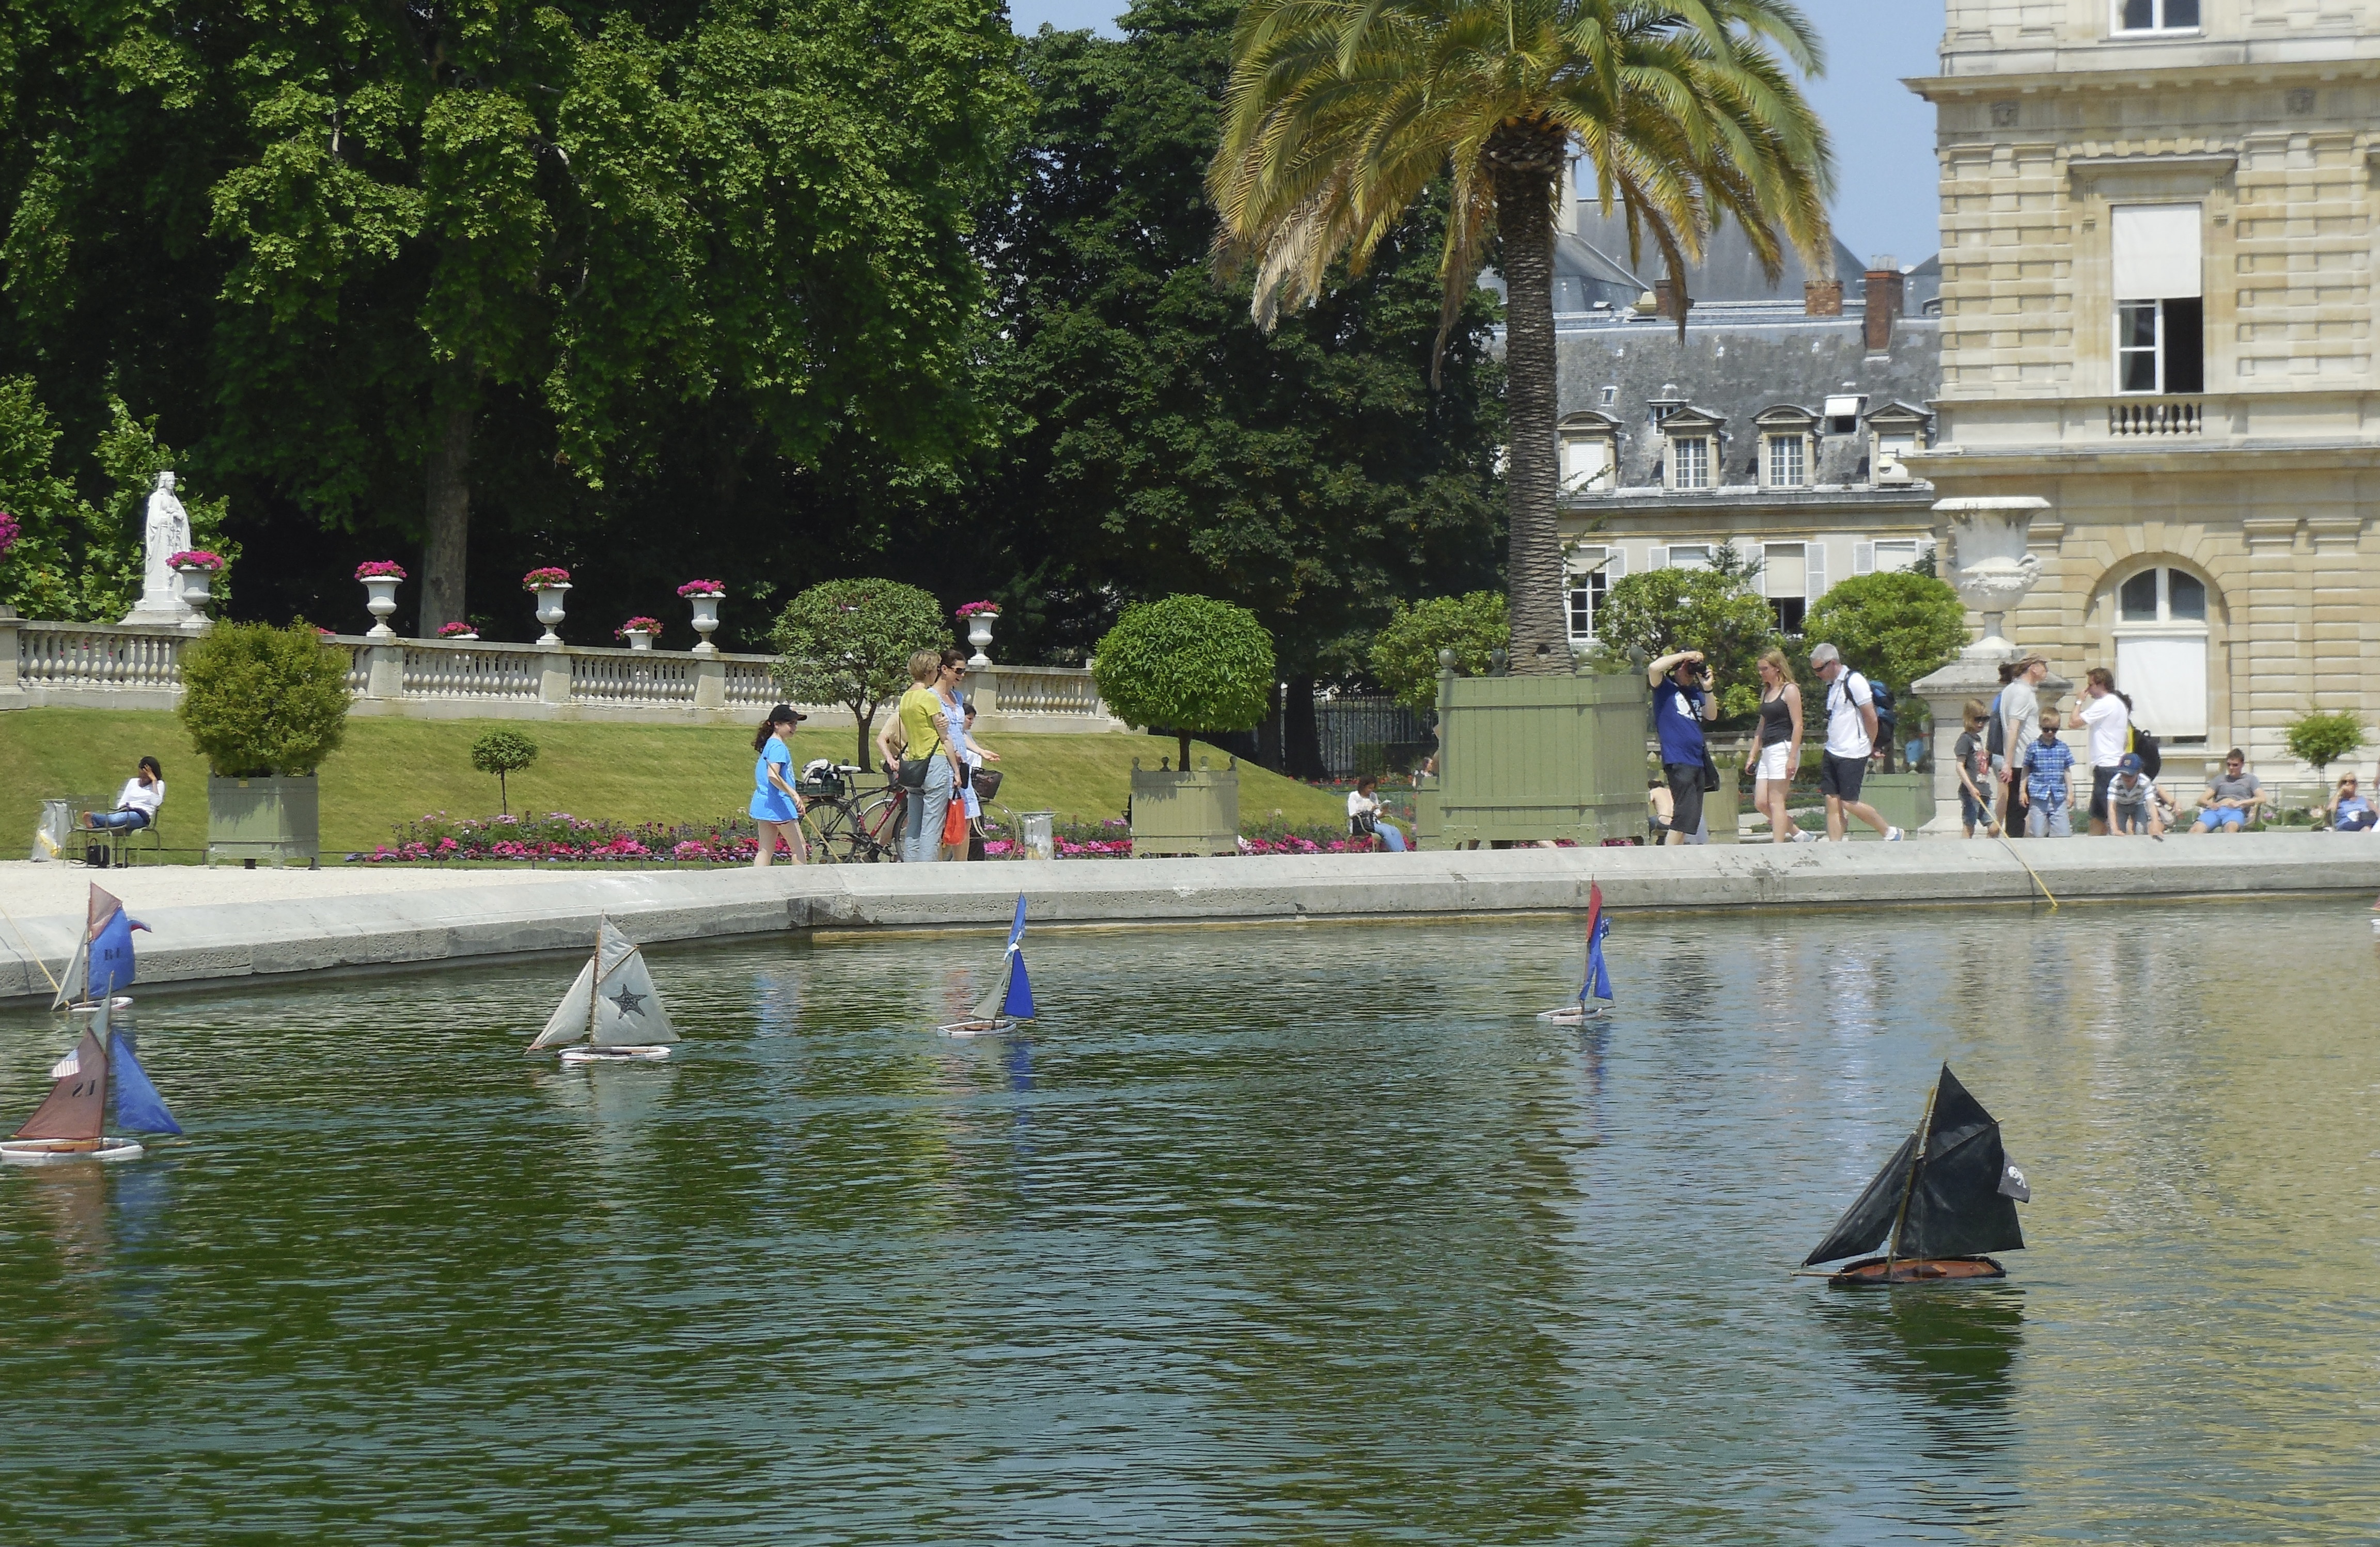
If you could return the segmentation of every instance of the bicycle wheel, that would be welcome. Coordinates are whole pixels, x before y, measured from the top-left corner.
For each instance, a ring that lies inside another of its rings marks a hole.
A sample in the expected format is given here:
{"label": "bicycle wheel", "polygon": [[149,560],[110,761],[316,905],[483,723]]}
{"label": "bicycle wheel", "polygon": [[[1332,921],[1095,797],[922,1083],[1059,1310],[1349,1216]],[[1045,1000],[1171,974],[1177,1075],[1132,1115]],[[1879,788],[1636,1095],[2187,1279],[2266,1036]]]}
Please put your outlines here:
{"label": "bicycle wheel", "polygon": [[885,791],[856,804],[853,813],[853,826],[847,860],[852,863],[897,862],[899,855],[893,825],[903,801],[899,792]]}
{"label": "bicycle wheel", "polygon": [[813,863],[837,863],[837,848],[846,845],[848,813],[844,805],[831,799],[812,800],[808,808],[806,821],[810,840],[810,851]]}

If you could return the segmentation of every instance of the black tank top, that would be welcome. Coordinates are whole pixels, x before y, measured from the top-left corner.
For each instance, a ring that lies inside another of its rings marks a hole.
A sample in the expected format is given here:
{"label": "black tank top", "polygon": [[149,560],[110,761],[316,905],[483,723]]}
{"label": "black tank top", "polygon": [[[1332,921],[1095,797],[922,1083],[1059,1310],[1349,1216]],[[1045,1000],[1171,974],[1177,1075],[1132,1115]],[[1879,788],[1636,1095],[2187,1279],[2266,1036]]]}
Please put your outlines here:
{"label": "black tank top", "polygon": [[1780,692],[1776,697],[1762,700],[1760,707],[1759,734],[1762,746],[1786,744],[1791,739],[1791,714]]}

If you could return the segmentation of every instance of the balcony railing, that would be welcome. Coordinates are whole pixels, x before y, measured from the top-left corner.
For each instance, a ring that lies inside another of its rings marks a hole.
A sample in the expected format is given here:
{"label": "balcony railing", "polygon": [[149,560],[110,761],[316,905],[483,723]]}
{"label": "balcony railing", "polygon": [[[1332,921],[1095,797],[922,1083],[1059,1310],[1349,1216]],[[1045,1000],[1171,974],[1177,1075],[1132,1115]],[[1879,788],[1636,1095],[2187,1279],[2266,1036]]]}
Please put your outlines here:
{"label": "balcony railing", "polygon": [[2118,400],[2107,406],[2107,427],[2110,437],[2174,436],[2195,436],[2203,432],[2202,404],[2195,398]]}

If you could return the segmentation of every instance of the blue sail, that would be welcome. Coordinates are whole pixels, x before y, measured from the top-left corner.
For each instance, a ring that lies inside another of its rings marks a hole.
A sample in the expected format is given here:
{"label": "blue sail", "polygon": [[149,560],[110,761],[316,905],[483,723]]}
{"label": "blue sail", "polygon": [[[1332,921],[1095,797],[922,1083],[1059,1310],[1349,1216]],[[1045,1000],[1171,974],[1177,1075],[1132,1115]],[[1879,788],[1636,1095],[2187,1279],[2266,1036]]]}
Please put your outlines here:
{"label": "blue sail", "polygon": [[184,1131],[171,1114],[121,1033],[110,1034],[110,1067],[115,1125],[129,1130],[179,1135]]}
{"label": "blue sail", "polygon": [[1036,1018],[1037,1010],[1021,946],[1011,951],[1011,966],[1006,993],[1001,1010],[1002,1015],[1017,1020],[1030,1020]]}
{"label": "blue sail", "polygon": [[1012,927],[1007,942],[1007,948],[1013,951],[1020,945],[1025,933],[1026,924],[1026,898],[1021,893],[1016,900]]}
{"label": "blue sail", "polygon": [[87,992],[89,998],[99,999],[117,994],[135,982],[135,965],[131,931],[148,927],[132,920],[119,906],[89,941]]}
{"label": "blue sail", "polygon": [[1589,944],[1586,980],[1582,991],[1582,999],[1591,997],[1609,1004],[1614,997],[1605,963],[1603,943],[1609,927],[1609,917],[1599,919]]}

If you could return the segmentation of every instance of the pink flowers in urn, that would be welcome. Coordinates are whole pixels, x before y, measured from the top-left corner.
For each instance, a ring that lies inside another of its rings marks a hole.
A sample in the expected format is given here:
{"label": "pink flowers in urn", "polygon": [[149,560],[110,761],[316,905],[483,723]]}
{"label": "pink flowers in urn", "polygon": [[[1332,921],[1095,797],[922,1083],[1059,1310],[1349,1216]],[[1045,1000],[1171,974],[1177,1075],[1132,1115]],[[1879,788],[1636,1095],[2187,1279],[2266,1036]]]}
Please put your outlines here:
{"label": "pink flowers in urn", "polygon": [[359,582],[380,579],[402,581],[407,578],[407,572],[398,564],[390,561],[370,561],[360,564],[356,571],[354,578]]}
{"label": "pink flowers in urn", "polygon": [[625,637],[634,633],[641,633],[650,635],[656,635],[662,630],[659,620],[645,616],[631,617],[618,629],[614,631],[615,637]]}
{"label": "pink flowers in urn", "polygon": [[534,568],[523,576],[524,589],[532,590],[567,586],[571,583],[570,574],[566,569],[552,566]]}
{"label": "pink flowers in urn", "polygon": [[676,588],[676,594],[683,598],[699,596],[713,597],[723,597],[726,591],[722,581],[704,579],[689,580]]}
{"label": "pink flowers in urn", "polygon": [[21,534],[21,526],[16,517],[5,511],[0,511],[0,559],[4,559]]}
{"label": "pink flowers in urn", "polygon": [[998,616],[1002,610],[998,603],[987,600],[979,600],[962,605],[955,612],[959,618],[967,619],[978,616]]}
{"label": "pink flowers in urn", "polygon": [[437,637],[443,639],[465,638],[475,640],[478,636],[476,625],[466,622],[454,622],[442,625],[437,632]]}
{"label": "pink flowers in urn", "polygon": [[168,557],[167,563],[169,568],[178,571],[201,571],[219,574],[225,566],[225,562],[220,555],[209,550],[193,550],[177,551]]}

